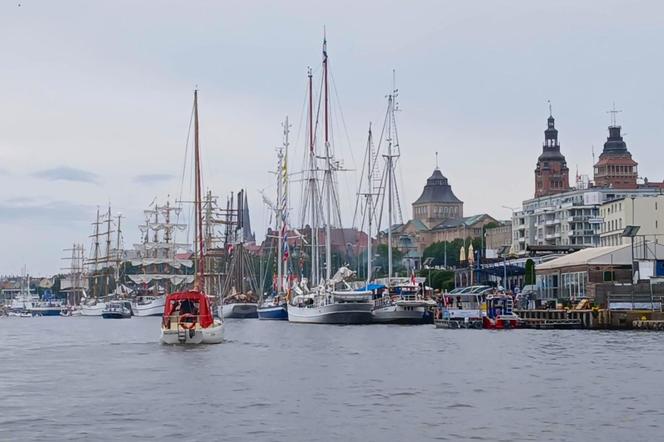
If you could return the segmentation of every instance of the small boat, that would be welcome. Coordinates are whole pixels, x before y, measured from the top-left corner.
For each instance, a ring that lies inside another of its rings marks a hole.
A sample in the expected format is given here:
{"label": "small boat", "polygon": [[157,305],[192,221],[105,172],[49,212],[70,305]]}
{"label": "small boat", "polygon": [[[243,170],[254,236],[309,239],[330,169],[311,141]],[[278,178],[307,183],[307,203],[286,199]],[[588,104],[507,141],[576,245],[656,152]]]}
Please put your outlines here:
{"label": "small boat", "polygon": [[519,328],[520,317],[513,312],[513,302],[512,297],[503,293],[498,293],[496,294],[491,294],[486,296],[486,313],[483,317],[483,327],[486,329],[504,329]]}
{"label": "small boat", "polygon": [[436,328],[458,329],[467,328],[481,329],[483,325],[482,310],[481,311],[482,301],[481,295],[476,293],[457,293],[443,296],[442,302],[436,310],[434,322]]}
{"label": "small boat", "polygon": [[164,344],[214,344],[223,342],[223,323],[213,318],[212,312],[206,295],[196,290],[171,294],[167,296],[164,309],[160,341]]}
{"label": "small boat", "polygon": [[130,301],[112,301],[107,304],[107,307],[103,310],[101,314],[102,318],[107,319],[127,319],[132,318],[133,314]]}
{"label": "small boat", "polygon": [[286,300],[279,296],[274,297],[268,297],[258,306],[257,310],[258,318],[262,320],[288,320],[288,312]]}

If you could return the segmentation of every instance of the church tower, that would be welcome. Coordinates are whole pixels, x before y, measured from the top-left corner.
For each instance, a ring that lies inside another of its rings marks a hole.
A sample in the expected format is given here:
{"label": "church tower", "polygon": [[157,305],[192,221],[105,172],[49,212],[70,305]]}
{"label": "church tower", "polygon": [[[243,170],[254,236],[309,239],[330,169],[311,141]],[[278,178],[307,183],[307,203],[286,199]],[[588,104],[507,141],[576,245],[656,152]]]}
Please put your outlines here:
{"label": "church tower", "polygon": [[538,160],[535,171],[535,197],[546,196],[564,192],[569,190],[569,170],[564,156],[560,151],[560,147],[558,139],[558,132],[555,126],[555,120],[551,113],[550,108],[550,115],[547,120],[547,128],[545,131],[545,139],[543,145],[543,151]]}
{"label": "church tower", "polygon": [[609,135],[604,145],[603,151],[600,155],[599,160],[594,166],[594,183],[596,187],[608,187],[620,189],[636,189],[638,173],[637,167],[638,163],[633,160],[631,154],[628,150],[621,134],[621,127],[616,124],[615,115],[618,111],[614,110],[608,112],[612,113],[612,123],[609,127]]}

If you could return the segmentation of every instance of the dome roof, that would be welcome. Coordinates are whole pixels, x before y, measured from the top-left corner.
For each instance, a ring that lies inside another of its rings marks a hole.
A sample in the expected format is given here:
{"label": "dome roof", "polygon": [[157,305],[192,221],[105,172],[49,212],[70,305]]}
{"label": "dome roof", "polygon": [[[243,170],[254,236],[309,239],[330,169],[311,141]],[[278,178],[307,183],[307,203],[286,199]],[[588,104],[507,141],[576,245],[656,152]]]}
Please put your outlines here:
{"label": "dome roof", "polygon": [[413,204],[436,203],[463,203],[454,194],[449,184],[447,179],[437,167],[431,176],[429,177],[421,195]]}
{"label": "dome roof", "polygon": [[603,154],[628,154],[627,146],[623,139],[621,135],[621,126],[609,126],[609,137],[607,137],[607,140],[604,145]]}

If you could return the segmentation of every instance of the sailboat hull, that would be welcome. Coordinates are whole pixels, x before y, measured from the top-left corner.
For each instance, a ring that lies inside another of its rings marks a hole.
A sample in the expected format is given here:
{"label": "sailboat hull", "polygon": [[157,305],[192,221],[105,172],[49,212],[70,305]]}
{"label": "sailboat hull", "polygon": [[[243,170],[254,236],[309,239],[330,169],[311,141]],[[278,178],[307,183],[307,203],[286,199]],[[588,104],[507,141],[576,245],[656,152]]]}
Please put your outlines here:
{"label": "sailboat hull", "polygon": [[257,303],[234,303],[230,304],[224,304],[222,307],[222,316],[225,320],[226,318],[245,319],[258,318],[257,307]]}
{"label": "sailboat hull", "polygon": [[165,296],[160,296],[147,303],[143,304],[139,303],[132,303],[132,309],[136,317],[163,316],[163,312],[165,303]]}
{"label": "sailboat hull", "polygon": [[264,320],[288,320],[288,313],[286,305],[280,305],[274,306],[261,307],[258,307],[257,311],[259,319]]}
{"label": "sailboat hull", "polygon": [[168,329],[162,326],[160,341],[162,344],[175,345],[217,344],[223,342],[224,336],[224,332],[223,323],[216,321],[210,326],[205,328],[200,328],[198,327],[190,331],[191,330],[177,329],[179,328]]}
{"label": "sailboat hull", "polygon": [[344,325],[359,324],[369,324],[373,320],[371,303],[338,303],[320,306],[310,307],[288,306],[288,322],[303,323],[330,324],[340,324]]}
{"label": "sailboat hull", "polygon": [[80,310],[81,312],[81,316],[101,316],[103,311],[106,309],[106,303],[99,302],[93,305],[82,305]]}
{"label": "sailboat hull", "polygon": [[389,305],[374,309],[373,314],[373,321],[379,323],[390,323],[413,324],[422,324],[426,322],[424,306],[409,306]]}

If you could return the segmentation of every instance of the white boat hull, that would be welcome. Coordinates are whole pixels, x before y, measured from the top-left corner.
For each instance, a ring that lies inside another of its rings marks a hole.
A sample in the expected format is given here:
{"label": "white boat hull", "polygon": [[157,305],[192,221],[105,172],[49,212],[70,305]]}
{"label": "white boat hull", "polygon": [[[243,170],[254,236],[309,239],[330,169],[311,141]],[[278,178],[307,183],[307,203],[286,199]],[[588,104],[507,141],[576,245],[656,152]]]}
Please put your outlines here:
{"label": "white boat hull", "polygon": [[334,303],[320,306],[308,307],[303,307],[288,305],[288,318],[289,322],[302,323],[330,324],[367,324],[372,322],[372,310],[373,306],[371,302],[361,303]]}
{"label": "white boat hull", "polygon": [[140,317],[158,316],[162,316],[163,314],[165,302],[165,296],[161,296],[148,303],[143,304],[137,303],[132,303],[132,310],[135,316]]}
{"label": "white boat hull", "polygon": [[99,302],[93,305],[82,305],[80,310],[82,316],[97,316],[101,317],[103,310],[106,309],[106,303],[102,302]]}
{"label": "white boat hull", "polygon": [[373,314],[373,318],[374,322],[383,323],[421,323],[425,321],[425,306],[411,306],[389,305],[374,309]]}
{"label": "white boat hull", "polygon": [[257,306],[258,307],[256,303],[232,303],[222,305],[221,312],[221,317],[226,318],[234,318],[238,319],[251,318],[258,318],[257,310]]}
{"label": "white boat hull", "polygon": [[212,325],[206,328],[201,328],[198,326],[192,330],[185,330],[181,328],[173,328],[169,329],[162,327],[160,340],[161,344],[176,345],[215,344],[223,342],[224,336],[224,332],[223,323],[215,320]]}

